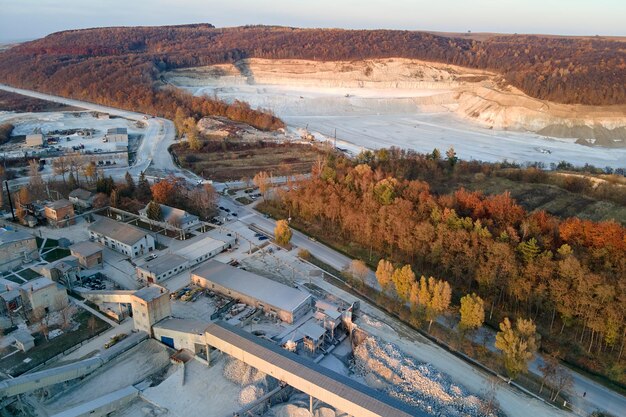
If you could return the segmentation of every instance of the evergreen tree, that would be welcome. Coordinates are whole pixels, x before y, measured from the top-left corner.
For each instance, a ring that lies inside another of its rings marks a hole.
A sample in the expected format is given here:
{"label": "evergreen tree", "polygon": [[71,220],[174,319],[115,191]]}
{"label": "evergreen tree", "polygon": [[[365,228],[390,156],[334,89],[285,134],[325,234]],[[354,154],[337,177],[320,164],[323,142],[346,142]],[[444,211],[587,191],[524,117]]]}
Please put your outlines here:
{"label": "evergreen tree", "polygon": [[77,182],[73,173],[74,172],[70,172],[69,175],[67,183],[70,190],[74,190],[78,187]]}
{"label": "evergreen tree", "polygon": [[146,213],[148,218],[155,221],[161,221],[162,219],[162,212],[160,204],[154,201],[150,201],[147,208],[147,213]]}
{"label": "evergreen tree", "polygon": [[144,202],[150,201],[152,198],[152,194],[149,182],[147,180],[143,172],[140,175],[137,188],[136,197],[139,201]]}
{"label": "evergreen tree", "polygon": [[128,193],[128,194],[133,195],[135,191],[135,183],[130,172],[126,172],[125,176],[126,186]]}

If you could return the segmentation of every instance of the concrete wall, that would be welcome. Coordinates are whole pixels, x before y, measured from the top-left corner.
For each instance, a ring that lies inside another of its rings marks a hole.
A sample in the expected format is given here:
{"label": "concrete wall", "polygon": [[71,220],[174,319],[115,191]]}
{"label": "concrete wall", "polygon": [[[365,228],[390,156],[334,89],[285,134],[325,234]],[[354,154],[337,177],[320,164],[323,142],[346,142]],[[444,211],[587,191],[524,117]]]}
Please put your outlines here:
{"label": "concrete wall", "polygon": [[133,317],[135,329],[144,331],[153,337],[152,327],[155,323],[167,317],[171,316],[171,306],[169,292],[165,291],[161,296],[149,302],[147,302],[138,297],[132,296],[132,305]]}
{"label": "concrete wall", "polygon": [[49,207],[45,207],[45,217],[47,218],[50,225],[58,227],[65,227],[71,224],[75,224],[75,220],[73,218],[75,214],[72,203],[66,206],[58,209],[54,209]]}
{"label": "concrete wall", "polygon": [[102,251],[96,253],[87,257],[85,257],[72,251],[71,250],[71,254],[77,258],[80,265],[88,269],[90,269],[98,266],[102,266],[103,262],[103,256]]}
{"label": "concrete wall", "polygon": [[167,337],[173,339],[175,349],[187,349],[192,352],[197,353],[196,345],[206,346],[204,333],[199,335],[170,329],[161,328],[157,326],[153,327],[154,338],[159,341],[162,341],[162,337]]}

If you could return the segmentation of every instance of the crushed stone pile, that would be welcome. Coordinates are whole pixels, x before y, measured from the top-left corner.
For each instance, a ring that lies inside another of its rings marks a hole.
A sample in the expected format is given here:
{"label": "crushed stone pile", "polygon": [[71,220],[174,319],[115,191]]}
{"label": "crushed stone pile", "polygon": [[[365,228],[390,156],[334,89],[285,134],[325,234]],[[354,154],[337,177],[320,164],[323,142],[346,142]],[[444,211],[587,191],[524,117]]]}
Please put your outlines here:
{"label": "crushed stone pile", "polygon": [[245,363],[234,358],[228,358],[224,366],[223,374],[226,379],[234,383],[243,387],[240,392],[238,402],[243,406],[247,405],[255,401],[273,389],[278,386],[278,381],[274,378],[250,366]]}
{"label": "crushed stone pile", "polygon": [[354,349],[354,371],[365,378],[367,382],[390,395],[436,416],[455,417],[493,417],[490,413],[486,414],[482,411],[483,403],[479,398],[471,394],[461,387],[453,383],[449,377],[428,364],[415,361],[401,352],[396,345],[382,341],[375,337],[369,336]]}

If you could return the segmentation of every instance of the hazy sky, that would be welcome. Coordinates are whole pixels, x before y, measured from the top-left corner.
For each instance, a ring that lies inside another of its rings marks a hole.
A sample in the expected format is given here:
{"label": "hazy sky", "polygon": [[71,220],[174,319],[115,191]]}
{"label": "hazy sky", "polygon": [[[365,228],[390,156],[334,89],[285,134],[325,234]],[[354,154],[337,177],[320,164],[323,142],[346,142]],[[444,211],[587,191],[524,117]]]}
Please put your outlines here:
{"label": "hazy sky", "polygon": [[232,26],[248,24],[271,24],[289,26],[316,27],[414,29],[463,32],[469,30],[477,32],[535,33],[586,35],[626,35],[626,0],[220,0],[0,0],[0,41],[21,40],[41,37],[53,32],[68,29],[104,26],[179,24],[205,22],[220,26]]}

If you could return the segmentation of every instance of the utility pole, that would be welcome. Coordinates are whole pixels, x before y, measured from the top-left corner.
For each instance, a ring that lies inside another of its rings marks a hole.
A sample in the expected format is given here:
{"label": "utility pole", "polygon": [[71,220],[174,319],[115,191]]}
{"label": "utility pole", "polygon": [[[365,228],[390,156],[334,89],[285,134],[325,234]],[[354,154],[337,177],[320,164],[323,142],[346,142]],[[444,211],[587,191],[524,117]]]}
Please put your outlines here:
{"label": "utility pole", "polygon": [[16,218],[15,219],[14,209],[11,197],[10,188],[9,190],[8,180],[5,180],[5,185],[7,193],[8,199],[10,205],[13,222],[15,222]]}

